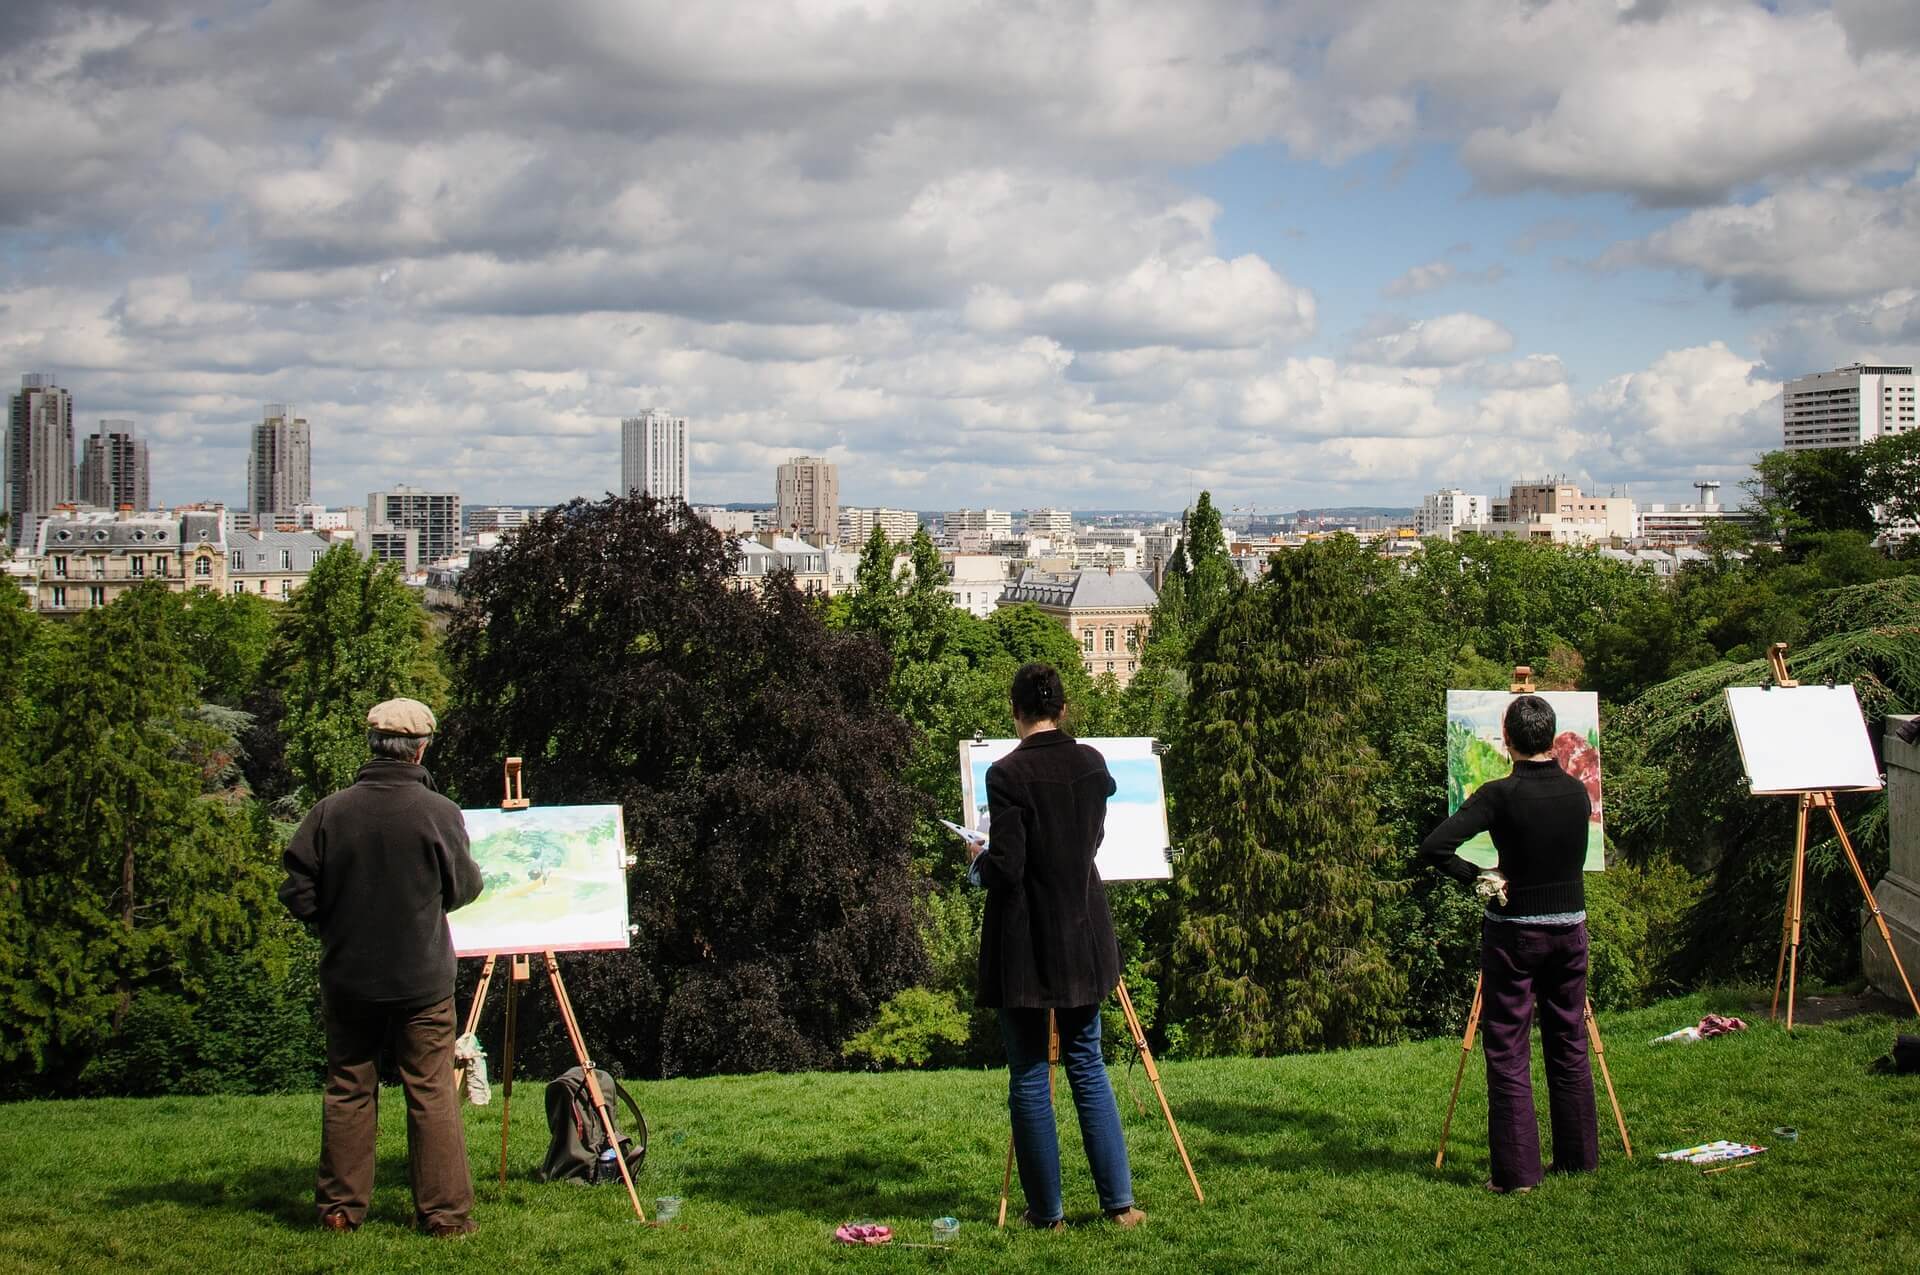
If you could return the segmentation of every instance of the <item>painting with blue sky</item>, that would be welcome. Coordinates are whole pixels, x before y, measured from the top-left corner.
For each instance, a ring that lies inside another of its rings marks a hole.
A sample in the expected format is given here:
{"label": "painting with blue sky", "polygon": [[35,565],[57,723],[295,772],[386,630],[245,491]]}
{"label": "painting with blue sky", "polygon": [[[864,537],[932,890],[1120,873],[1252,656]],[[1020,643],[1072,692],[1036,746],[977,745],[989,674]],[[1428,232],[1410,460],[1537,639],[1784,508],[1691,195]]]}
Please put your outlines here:
{"label": "painting with blue sky", "polygon": [[[1095,861],[1104,882],[1171,878],[1170,839],[1160,758],[1153,751],[1154,740],[1142,737],[1089,737],[1079,741],[1100,751],[1117,788],[1108,802],[1104,837]],[[964,827],[991,831],[987,801],[986,774],[991,765],[1013,750],[1020,742],[1011,738],[960,742]]]}

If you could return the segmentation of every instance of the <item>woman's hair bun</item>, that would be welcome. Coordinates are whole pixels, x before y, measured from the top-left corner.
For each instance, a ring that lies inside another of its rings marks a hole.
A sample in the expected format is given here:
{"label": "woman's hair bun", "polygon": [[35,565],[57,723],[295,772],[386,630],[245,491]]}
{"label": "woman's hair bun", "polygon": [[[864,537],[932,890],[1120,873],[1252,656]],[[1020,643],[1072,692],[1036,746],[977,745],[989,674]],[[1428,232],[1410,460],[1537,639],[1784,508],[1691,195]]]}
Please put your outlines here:
{"label": "woman's hair bun", "polygon": [[1011,706],[1016,717],[1024,721],[1056,720],[1065,708],[1066,702],[1063,682],[1054,666],[1044,662],[1034,662],[1023,666],[1015,673],[1010,690]]}

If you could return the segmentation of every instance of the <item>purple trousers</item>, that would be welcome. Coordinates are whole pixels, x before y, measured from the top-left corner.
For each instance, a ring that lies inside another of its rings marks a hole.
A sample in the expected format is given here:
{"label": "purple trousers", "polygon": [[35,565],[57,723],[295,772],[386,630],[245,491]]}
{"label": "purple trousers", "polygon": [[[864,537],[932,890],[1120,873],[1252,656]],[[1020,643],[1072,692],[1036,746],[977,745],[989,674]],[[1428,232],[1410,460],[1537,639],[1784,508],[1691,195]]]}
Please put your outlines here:
{"label": "purple trousers", "polygon": [[1536,1186],[1544,1178],[1531,1076],[1531,1024],[1538,1019],[1549,1102],[1554,1171],[1590,1171],[1597,1167],[1598,1149],[1596,1104],[1584,1019],[1589,940],[1585,923],[1549,927],[1484,920],[1482,942],[1483,1007],[1481,1020],[1487,1075],[1491,1180],[1499,1190]]}

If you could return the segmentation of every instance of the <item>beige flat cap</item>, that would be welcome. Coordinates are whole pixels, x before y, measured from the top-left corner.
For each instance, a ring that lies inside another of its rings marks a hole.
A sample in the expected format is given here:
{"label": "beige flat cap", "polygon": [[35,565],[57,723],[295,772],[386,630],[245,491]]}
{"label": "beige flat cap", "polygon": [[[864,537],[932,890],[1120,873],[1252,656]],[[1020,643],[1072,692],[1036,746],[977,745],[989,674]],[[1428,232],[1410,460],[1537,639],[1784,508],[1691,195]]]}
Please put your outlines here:
{"label": "beige flat cap", "polygon": [[376,705],[370,710],[367,719],[367,728],[387,734],[421,737],[434,735],[437,727],[435,716],[427,705],[411,698],[394,698]]}

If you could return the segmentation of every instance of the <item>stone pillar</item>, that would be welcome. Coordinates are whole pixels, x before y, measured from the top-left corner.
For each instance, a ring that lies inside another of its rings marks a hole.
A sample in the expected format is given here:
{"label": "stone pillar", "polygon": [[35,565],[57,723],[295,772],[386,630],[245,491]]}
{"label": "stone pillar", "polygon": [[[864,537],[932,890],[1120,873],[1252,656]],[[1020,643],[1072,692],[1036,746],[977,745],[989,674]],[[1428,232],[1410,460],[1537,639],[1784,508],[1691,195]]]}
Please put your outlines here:
{"label": "stone pillar", "polygon": [[[1904,743],[1893,734],[1895,728],[1912,717],[1889,717],[1884,745],[1889,805],[1890,864],[1886,876],[1873,887],[1885,917],[1907,976],[1920,988],[1920,745]],[[1906,993],[1877,929],[1869,920],[1862,937],[1862,958],[1866,976],[1877,989],[1896,1000],[1905,1001]]]}

